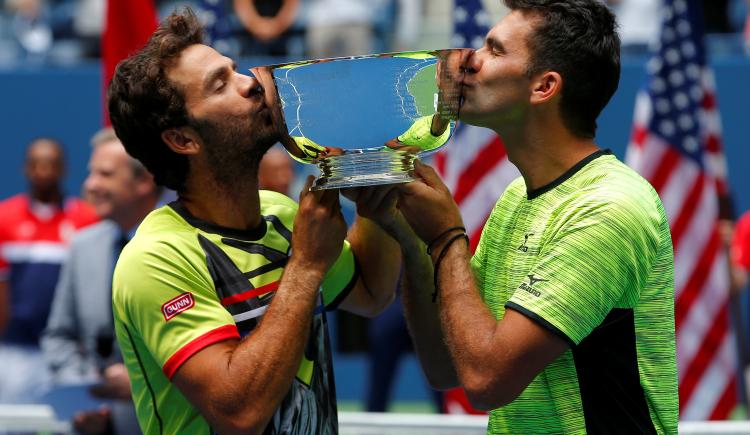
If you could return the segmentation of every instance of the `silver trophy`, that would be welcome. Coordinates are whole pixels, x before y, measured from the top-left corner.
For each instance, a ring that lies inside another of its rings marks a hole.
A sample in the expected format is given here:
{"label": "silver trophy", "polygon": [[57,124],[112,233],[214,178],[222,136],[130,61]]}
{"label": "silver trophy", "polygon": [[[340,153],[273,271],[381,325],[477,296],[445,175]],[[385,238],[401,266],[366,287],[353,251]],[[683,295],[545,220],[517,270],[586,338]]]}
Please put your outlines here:
{"label": "silver trophy", "polygon": [[263,84],[286,150],[298,161],[319,166],[320,175],[311,189],[315,190],[405,182],[413,180],[411,174],[414,158],[423,158],[444,146],[454,131],[459,112],[464,66],[471,49],[449,49],[447,50],[407,52],[314,60],[253,68],[252,72]]}

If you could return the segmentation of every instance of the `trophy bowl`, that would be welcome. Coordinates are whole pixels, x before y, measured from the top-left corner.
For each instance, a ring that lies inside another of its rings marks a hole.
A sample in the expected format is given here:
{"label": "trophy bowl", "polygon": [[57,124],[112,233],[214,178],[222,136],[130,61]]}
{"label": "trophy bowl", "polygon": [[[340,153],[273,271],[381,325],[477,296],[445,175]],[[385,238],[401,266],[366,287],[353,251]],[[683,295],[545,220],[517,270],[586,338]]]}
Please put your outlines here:
{"label": "trophy bowl", "polygon": [[447,49],[444,50],[404,52],[305,61],[258,67],[250,70],[263,84],[284,147],[293,158],[303,163],[317,165],[321,172],[311,190],[340,188],[412,181],[413,159],[422,158],[444,147],[454,131],[461,101],[461,89],[466,61],[471,53],[471,49]]}

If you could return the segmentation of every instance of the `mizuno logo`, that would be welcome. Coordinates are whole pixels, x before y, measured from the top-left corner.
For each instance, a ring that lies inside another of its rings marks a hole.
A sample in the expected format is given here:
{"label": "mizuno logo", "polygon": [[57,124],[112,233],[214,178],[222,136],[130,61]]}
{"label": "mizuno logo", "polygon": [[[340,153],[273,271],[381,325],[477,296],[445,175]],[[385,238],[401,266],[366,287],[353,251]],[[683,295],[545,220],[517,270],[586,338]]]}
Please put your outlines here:
{"label": "mizuno logo", "polygon": [[539,278],[535,278],[534,274],[530,274],[526,276],[529,278],[529,283],[522,282],[519,286],[519,289],[523,290],[537,297],[538,297],[542,294],[538,290],[533,288],[533,285],[539,282],[546,282],[549,280]]}
{"label": "mizuno logo", "polygon": [[539,282],[546,282],[550,280],[548,280],[539,278],[535,278],[534,275],[535,274],[531,274],[527,275],[529,279],[529,285],[532,286],[536,283]]}

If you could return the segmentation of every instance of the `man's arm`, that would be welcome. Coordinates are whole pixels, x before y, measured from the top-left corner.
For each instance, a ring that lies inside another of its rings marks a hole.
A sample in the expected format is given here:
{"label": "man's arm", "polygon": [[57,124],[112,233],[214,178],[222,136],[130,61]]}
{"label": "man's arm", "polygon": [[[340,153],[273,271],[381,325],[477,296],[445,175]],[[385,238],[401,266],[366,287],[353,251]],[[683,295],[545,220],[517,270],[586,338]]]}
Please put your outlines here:
{"label": "man's arm", "polygon": [[[417,355],[430,385],[437,389],[446,389],[455,387],[458,383],[448,350],[443,339],[436,304],[431,303],[433,275],[432,263],[426,253],[426,246],[417,236],[396,207],[397,188],[393,185],[352,189],[343,192],[346,196],[357,203],[358,213],[366,216],[381,227],[390,237],[398,241],[403,262],[403,298],[406,317]],[[393,270],[398,271],[402,264],[392,265]]]}
{"label": "man's arm", "polygon": [[[547,365],[569,348],[564,340],[527,317],[511,309],[506,309],[504,317],[498,322],[481,299],[469,263],[470,254],[466,245],[461,239],[446,247],[447,251],[439,266],[439,304],[440,318],[446,341],[451,352],[461,386],[465,389],[473,407],[483,410],[491,410],[505,405],[513,401]],[[438,253],[432,255],[434,262]]]}
{"label": "man's arm", "polygon": [[[469,250],[462,238],[447,244],[458,231],[443,236],[433,245],[431,262],[435,264],[444,248],[445,252],[438,266],[438,308],[442,328],[460,384],[466,391],[473,406],[479,409],[490,410],[509,403],[517,397],[545,366],[553,361],[569,347],[566,342],[522,314],[509,309],[499,323],[481,299],[469,262]],[[462,225],[460,214],[447,189],[433,170],[424,164],[416,163],[416,173],[422,180],[402,186],[399,208],[422,240],[432,241],[449,228]],[[416,337],[421,331],[414,331]]]}
{"label": "man's arm", "polygon": [[300,198],[300,206],[296,217],[292,239],[292,255],[286,267],[279,287],[259,326],[243,340],[227,340],[208,346],[191,357],[178,369],[172,380],[180,390],[200,411],[214,429],[221,433],[262,433],[267,423],[286,394],[298,370],[308,338],[313,310],[318,299],[318,289],[326,272],[338,256],[342,246],[346,228],[338,203],[338,191],[308,192],[311,177]]}
{"label": "man's arm", "polygon": [[434,389],[445,390],[459,386],[459,382],[452,359],[444,338],[443,329],[439,318],[438,305],[432,301],[432,295],[434,291],[433,278],[434,271],[432,262],[426,251],[426,246],[407,225],[406,230],[399,231],[398,240],[400,240],[405,269],[402,296],[407,323],[417,356],[429,383]]}
{"label": "man's arm", "polygon": [[364,188],[347,190],[346,195],[357,204],[357,215],[347,237],[361,270],[360,278],[351,292],[339,305],[341,309],[369,317],[375,316],[388,306],[394,300],[401,263],[399,244],[378,223],[392,218],[391,214],[395,209],[397,192],[393,186],[377,186]]}
{"label": "man's arm", "polygon": [[79,333],[77,321],[75,283],[73,277],[73,263],[75,259],[75,246],[67,261],[63,264],[57,284],[48,322],[41,338],[41,347],[45,358],[57,381],[80,381],[83,375],[94,367],[90,364],[87,366],[79,351]]}

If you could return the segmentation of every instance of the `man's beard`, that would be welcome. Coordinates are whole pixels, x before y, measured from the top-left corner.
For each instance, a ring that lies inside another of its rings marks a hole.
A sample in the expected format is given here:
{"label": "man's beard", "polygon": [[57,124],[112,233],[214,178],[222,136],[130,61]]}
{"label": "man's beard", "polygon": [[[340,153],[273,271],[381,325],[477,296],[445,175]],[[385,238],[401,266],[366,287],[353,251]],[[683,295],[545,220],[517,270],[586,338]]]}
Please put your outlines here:
{"label": "man's beard", "polygon": [[225,188],[236,187],[249,177],[257,176],[258,167],[261,159],[265,153],[276,141],[274,137],[268,133],[252,135],[253,128],[250,124],[250,117],[240,120],[234,119],[217,123],[205,120],[191,119],[190,124],[198,133],[204,141],[208,166],[216,183]]}

